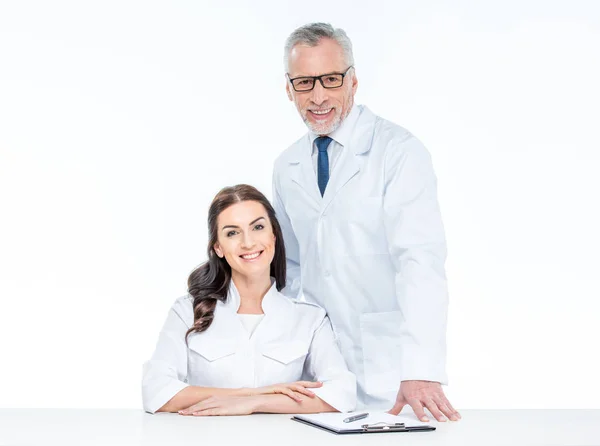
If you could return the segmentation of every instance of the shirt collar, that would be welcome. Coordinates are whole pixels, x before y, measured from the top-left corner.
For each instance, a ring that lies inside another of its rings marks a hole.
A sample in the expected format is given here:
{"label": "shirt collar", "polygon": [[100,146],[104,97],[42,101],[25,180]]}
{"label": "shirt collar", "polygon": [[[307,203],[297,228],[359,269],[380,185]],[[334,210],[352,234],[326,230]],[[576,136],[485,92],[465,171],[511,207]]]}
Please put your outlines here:
{"label": "shirt collar", "polygon": [[[230,285],[226,304],[225,305],[235,312],[237,312],[240,306],[241,302],[240,294],[235,285],[233,280],[230,278]],[[276,287],[276,283],[275,279],[271,276],[271,286],[263,298],[261,303],[263,311],[266,315],[267,309],[275,298],[278,292]]]}
{"label": "shirt collar", "polygon": [[[355,102],[350,112],[335,131],[328,135],[332,139],[345,148],[349,144],[351,135],[360,114],[358,107]],[[320,135],[314,133],[309,131],[310,140],[313,153],[314,153],[314,142]]]}

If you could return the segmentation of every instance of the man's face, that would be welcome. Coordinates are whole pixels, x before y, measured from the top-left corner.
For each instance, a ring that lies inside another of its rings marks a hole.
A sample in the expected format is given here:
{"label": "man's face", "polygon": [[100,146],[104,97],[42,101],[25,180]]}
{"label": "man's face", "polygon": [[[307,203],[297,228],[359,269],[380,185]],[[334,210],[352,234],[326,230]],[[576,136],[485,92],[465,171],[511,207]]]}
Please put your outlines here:
{"label": "man's face", "polygon": [[[336,130],[352,108],[354,95],[357,88],[358,82],[353,69],[347,72],[342,87],[325,89],[317,79],[314,87],[311,91],[303,92],[298,92],[294,90],[288,78],[286,88],[289,99],[295,103],[296,107],[305,123],[312,132],[319,135],[327,135]],[[315,48],[299,44],[292,49],[289,58],[288,74],[290,79],[305,76],[318,76],[331,73],[344,73],[349,68],[346,64],[341,46],[333,40],[324,37]]]}

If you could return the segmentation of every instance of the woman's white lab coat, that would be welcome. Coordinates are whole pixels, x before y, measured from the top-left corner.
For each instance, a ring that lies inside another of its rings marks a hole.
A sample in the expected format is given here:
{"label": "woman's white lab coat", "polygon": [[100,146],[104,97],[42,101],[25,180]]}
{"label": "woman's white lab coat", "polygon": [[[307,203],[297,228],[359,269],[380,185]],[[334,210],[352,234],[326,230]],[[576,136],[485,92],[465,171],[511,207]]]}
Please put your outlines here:
{"label": "woman's white lab coat", "polygon": [[323,309],[315,305],[291,300],[279,293],[273,284],[263,299],[262,305],[265,316],[250,337],[236,314],[240,304],[240,297],[232,281],[227,301],[217,303],[213,322],[206,332],[189,334],[187,347],[184,335],[193,323],[193,297],[187,296],[177,299],[171,309],[161,332],[152,358],[144,364],[142,387],[144,410],[153,413],[161,407],[186,386],[233,388],[249,387],[253,388],[306,379],[322,381],[324,386],[311,390],[323,400],[341,412],[352,411],[356,403],[356,378],[348,369],[340,352],[329,321]]}

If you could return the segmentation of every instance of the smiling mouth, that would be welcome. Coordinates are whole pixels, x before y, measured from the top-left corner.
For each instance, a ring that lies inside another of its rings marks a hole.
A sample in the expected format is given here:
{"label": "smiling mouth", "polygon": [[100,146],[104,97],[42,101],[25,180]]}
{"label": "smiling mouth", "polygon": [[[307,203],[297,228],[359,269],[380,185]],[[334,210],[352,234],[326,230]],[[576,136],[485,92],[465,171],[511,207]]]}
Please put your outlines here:
{"label": "smiling mouth", "polygon": [[249,261],[257,259],[264,251],[259,251],[255,252],[242,255],[238,256],[241,258]]}
{"label": "smiling mouth", "polygon": [[327,108],[329,109],[317,110],[308,110],[314,117],[318,119],[322,119],[328,117],[331,113],[333,110],[333,108]]}

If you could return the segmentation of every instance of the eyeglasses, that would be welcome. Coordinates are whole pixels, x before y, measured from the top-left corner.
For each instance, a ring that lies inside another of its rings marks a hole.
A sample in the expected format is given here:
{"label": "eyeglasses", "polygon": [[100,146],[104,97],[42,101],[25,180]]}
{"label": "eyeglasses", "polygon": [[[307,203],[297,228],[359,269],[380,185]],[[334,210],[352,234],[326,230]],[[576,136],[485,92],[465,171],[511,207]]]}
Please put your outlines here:
{"label": "eyeglasses", "polygon": [[313,90],[316,84],[316,80],[318,79],[322,86],[327,89],[338,88],[343,85],[344,78],[348,72],[354,66],[350,66],[344,73],[334,73],[324,74],[320,76],[309,76],[299,77],[291,79],[287,73],[287,76],[295,91],[300,92],[305,92]]}

